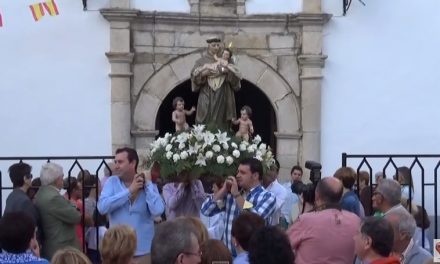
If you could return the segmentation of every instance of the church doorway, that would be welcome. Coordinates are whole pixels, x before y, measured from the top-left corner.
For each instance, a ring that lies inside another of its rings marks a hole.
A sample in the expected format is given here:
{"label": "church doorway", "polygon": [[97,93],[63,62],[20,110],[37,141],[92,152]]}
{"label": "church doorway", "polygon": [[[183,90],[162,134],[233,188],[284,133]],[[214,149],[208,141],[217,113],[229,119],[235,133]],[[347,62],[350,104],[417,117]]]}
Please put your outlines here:
{"label": "church doorway", "polygon": [[[264,142],[270,145],[274,153],[276,153],[276,139],[274,133],[277,129],[276,118],[275,111],[266,95],[255,85],[245,80],[241,80],[241,90],[235,94],[236,96],[237,117],[241,116],[239,112],[242,106],[247,105],[251,107],[253,111],[253,114],[251,118],[254,126],[255,134],[261,135],[263,142]],[[175,97],[179,96],[183,98],[185,102],[185,109],[189,110],[193,106],[197,106],[198,94],[191,91],[191,81],[187,80],[177,86],[166,96],[161,105],[157,114],[156,121],[156,128],[159,132],[160,137],[164,136],[166,132],[174,132],[175,128],[171,118],[173,109],[172,102]],[[195,113],[192,115],[187,117],[187,122],[191,127],[195,122]],[[235,132],[238,127],[234,127]]]}

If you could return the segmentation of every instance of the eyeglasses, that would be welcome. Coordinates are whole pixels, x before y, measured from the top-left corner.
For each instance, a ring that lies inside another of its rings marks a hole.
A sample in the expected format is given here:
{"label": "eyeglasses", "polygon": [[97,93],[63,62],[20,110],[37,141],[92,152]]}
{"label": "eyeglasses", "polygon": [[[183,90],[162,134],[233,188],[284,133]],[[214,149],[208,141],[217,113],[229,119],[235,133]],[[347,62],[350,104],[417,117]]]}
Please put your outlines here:
{"label": "eyeglasses", "polygon": [[183,254],[197,256],[201,257],[202,255],[202,251],[199,250],[197,253],[189,252],[182,252]]}

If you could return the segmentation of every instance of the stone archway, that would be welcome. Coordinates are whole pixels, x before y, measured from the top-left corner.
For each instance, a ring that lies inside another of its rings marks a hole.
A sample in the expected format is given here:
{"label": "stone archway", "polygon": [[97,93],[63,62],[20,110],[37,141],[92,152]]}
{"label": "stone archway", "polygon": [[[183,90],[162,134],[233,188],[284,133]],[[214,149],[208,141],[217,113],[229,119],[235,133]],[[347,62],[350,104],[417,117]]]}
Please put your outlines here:
{"label": "stone archway", "polygon": [[[274,132],[276,137],[277,153],[282,169],[288,171],[292,163],[297,163],[300,156],[300,142],[301,138],[300,123],[300,109],[294,89],[268,64],[256,58],[246,54],[237,54],[238,60],[237,65],[242,72],[244,78],[262,90],[269,100],[275,112],[278,131]],[[158,71],[147,80],[138,94],[134,104],[133,113],[133,129],[132,133],[135,138],[136,148],[146,150],[148,146],[155,138],[158,132],[155,129],[155,122],[157,113],[162,102],[169,93],[177,86],[190,78],[190,71],[196,60],[201,57],[202,51],[198,51],[187,55],[179,57],[167,64],[162,66]],[[290,175],[284,173],[281,175]]]}

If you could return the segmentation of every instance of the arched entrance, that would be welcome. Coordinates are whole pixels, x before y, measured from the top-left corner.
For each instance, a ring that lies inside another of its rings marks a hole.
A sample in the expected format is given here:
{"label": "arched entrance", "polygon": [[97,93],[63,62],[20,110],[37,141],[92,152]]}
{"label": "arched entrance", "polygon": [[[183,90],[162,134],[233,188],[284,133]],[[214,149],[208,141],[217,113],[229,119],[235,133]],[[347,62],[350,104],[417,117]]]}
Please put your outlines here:
{"label": "arched entrance", "polygon": [[[289,175],[292,164],[297,164],[301,157],[301,144],[303,140],[301,126],[301,108],[298,102],[299,97],[283,76],[262,60],[246,54],[239,54],[237,65],[243,75],[242,88],[236,95],[237,109],[245,104],[249,104],[255,112],[253,119],[256,127],[256,132],[261,135],[264,141],[272,146],[281,165],[280,175]],[[134,96],[134,103],[132,115],[133,128],[130,132],[134,145],[138,151],[147,152],[150,145],[158,135],[162,135],[167,131],[174,131],[171,118],[172,108],[172,99],[176,96],[182,96],[186,101],[187,110],[192,105],[196,105],[197,99],[197,94],[191,92],[190,83],[190,67],[201,57],[203,50],[180,57],[163,66],[148,79]],[[194,116],[188,118],[189,124],[193,124]],[[308,136],[307,140],[315,142],[314,138]],[[120,122],[126,121],[125,116],[121,116]]]}
{"label": "arched entrance", "polygon": [[[252,108],[253,112],[252,120],[254,125],[255,133],[261,136],[264,142],[268,143],[276,152],[276,139],[274,133],[277,129],[275,112],[267,96],[256,86],[250,82],[242,79],[241,86],[242,86],[240,91],[236,93],[236,98],[237,116],[238,118],[240,109],[243,105],[247,105]],[[190,79],[176,86],[166,97],[165,97],[160,106],[156,118],[156,128],[159,132],[159,136],[163,136],[167,132],[174,132],[174,124],[171,119],[171,114],[173,110],[172,103],[173,99],[178,96],[182,97],[185,101],[185,108],[188,109],[197,105],[198,94],[191,91],[191,84]],[[187,117],[187,121],[190,126],[194,124],[195,114]]]}

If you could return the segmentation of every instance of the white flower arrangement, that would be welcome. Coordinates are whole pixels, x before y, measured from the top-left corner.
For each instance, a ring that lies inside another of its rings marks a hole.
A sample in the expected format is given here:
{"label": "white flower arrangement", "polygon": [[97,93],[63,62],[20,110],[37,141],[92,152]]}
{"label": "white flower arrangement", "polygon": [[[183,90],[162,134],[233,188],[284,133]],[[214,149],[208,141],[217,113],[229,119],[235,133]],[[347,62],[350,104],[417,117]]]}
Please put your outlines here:
{"label": "white flower arrangement", "polygon": [[239,162],[243,159],[253,157],[262,161],[265,172],[275,164],[274,157],[270,148],[265,143],[261,143],[261,138],[258,134],[251,142],[244,141],[239,138],[231,136],[226,132],[222,131],[213,132],[205,129],[205,125],[194,125],[191,131],[187,131],[173,135],[166,133],[164,137],[160,137],[151,144],[150,152],[148,156],[148,166],[150,166],[155,162],[159,163],[162,177],[170,177],[175,176],[185,171],[196,177],[203,175],[217,175],[222,176],[235,175]]}

